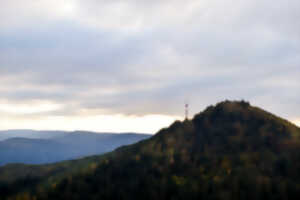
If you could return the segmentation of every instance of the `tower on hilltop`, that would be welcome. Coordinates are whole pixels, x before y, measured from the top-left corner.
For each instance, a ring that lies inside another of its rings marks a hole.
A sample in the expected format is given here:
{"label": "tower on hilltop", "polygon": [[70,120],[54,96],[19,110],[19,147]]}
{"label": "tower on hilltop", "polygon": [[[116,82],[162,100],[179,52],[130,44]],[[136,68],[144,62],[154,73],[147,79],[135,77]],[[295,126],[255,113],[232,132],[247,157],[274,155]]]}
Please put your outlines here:
{"label": "tower on hilltop", "polygon": [[189,104],[187,103],[185,103],[185,120],[188,120],[189,108]]}

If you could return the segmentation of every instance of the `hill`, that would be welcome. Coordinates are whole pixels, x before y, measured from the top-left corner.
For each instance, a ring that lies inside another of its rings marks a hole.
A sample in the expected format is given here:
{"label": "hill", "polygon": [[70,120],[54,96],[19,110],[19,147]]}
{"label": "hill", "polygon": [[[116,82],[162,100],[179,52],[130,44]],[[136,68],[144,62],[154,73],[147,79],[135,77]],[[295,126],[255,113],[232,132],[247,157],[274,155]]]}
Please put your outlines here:
{"label": "hill", "polygon": [[51,131],[31,131],[29,130],[25,131],[19,130],[21,131],[8,131],[0,133],[3,137],[10,138],[0,142],[0,166],[9,163],[41,164],[42,164],[78,158],[85,156],[89,156],[98,154],[102,154],[113,150],[118,147],[125,145],[136,143],[136,142],[150,137],[150,135],[143,134],[123,133],[125,134],[102,133],[97,133],[78,131],[73,132]]}
{"label": "hill", "polygon": [[[25,190],[18,190],[19,194],[11,196],[11,199],[75,199],[201,199],[294,199],[300,197],[300,129],[294,125],[259,108],[251,106],[246,102],[238,102],[226,101],[210,107],[197,115],[191,120],[186,120],[182,122],[177,121],[168,128],[163,129],[151,138],[132,145],[119,148],[113,152],[102,156],[90,158],[93,162],[80,160],[76,161],[84,166],[79,170],[64,175],[57,179],[51,181],[47,178],[43,187],[37,187],[28,175],[23,181],[17,180],[13,183],[21,185],[26,180],[30,180],[23,185],[33,185]],[[8,196],[3,195],[2,200]]]}
{"label": "hill", "polygon": [[17,130],[10,130],[0,131],[0,141],[2,141],[13,138],[18,138],[37,139],[50,139],[63,136],[64,135],[69,133],[71,132],[63,131],[43,131],[29,130],[23,129],[25,130],[19,129]]}

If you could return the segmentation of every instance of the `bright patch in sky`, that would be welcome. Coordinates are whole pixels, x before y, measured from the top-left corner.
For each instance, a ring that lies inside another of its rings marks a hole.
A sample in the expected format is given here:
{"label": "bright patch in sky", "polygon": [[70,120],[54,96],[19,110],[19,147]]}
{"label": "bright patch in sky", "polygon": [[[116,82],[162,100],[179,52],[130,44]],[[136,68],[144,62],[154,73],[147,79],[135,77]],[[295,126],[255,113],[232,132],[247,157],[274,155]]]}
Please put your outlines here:
{"label": "bright patch in sky", "polygon": [[68,1],[64,4],[61,4],[63,5],[59,8],[60,14],[67,16],[76,14],[75,13],[77,8],[76,7],[75,3],[73,2]]}
{"label": "bright patch in sky", "polygon": [[164,127],[167,127],[177,119],[181,118],[176,116],[158,115],[132,116],[127,116],[119,114],[120,115],[107,115],[85,116],[76,116],[72,117],[68,116],[53,116],[38,118],[31,119],[31,118],[14,119],[0,118],[1,122],[0,129],[4,130],[11,129],[24,129],[47,130],[56,130],[58,129],[71,131],[84,129],[88,131],[109,132],[128,132],[151,133],[155,133]]}
{"label": "bright patch in sky", "polygon": [[300,127],[300,119],[296,120],[291,121],[298,126]]}

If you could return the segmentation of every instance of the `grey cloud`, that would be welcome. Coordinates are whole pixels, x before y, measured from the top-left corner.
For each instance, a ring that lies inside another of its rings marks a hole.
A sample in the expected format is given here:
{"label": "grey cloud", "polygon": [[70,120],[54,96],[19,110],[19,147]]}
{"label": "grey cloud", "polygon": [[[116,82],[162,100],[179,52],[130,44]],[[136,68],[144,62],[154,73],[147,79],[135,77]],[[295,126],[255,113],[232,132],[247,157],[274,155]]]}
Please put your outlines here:
{"label": "grey cloud", "polygon": [[[73,1],[79,4],[81,19],[73,18],[60,19],[47,14],[47,23],[38,25],[34,19],[25,29],[21,24],[18,29],[5,26],[5,30],[0,31],[0,84],[1,98],[13,101],[29,101],[33,99],[48,100],[64,104],[63,108],[50,115],[71,115],[82,109],[101,110],[111,113],[138,114],[140,115],[157,113],[181,115],[185,98],[190,100],[193,114],[208,105],[224,99],[245,99],[279,114],[285,113],[286,117],[299,117],[299,97],[295,92],[300,90],[299,76],[300,50],[299,23],[296,19],[299,15],[298,9],[300,5],[298,1],[290,0],[274,4],[270,0],[258,1],[244,1],[234,4],[237,1],[229,1],[226,5],[217,1],[203,1],[203,5],[191,0],[186,2],[183,8],[183,1],[131,1],[121,1]],[[127,31],[125,26],[135,26],[139,19],[141,24],[137,26],[135,31]],[[91,27],[89,22],[98,20],[95,27]],[[5,80],[8,76],[18,77],[11,81]],[[121,19],[117,17],[129,14],[129,18]],[[112,16],[117,10],[121,15]],[[173,11],[184,9],[178,14]],[[7,17],[13,15],[6,12]],[[116,24],[118,20],[124,24]]]}

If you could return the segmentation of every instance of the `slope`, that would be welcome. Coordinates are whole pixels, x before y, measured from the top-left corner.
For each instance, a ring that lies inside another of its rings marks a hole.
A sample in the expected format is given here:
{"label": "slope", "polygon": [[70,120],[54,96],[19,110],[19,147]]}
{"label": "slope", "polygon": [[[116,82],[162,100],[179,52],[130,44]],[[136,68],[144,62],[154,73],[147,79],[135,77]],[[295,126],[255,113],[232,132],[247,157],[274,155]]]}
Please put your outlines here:
{"label": "slope", "polygon": [[300,195],[300,159],[299,155],[300,145],[300,129],[287,121],[277,117],[259,108],[250,106],[247,102],[234,102],[226,101],[210,107],[190,120],[186,120],[182,122],[177,121],[168,128],[162,130],[150,139],[142,141],[134,145],[123,147],[98,159],[94,166],[83,172],[68,175],[64,178],[52,183],[50,187],[35,189],[19,194],[18,198],[37,199],[178,199],[291,199]]}
{"label": "slope", "polygon": [[45,131],[27,130],[23,130],[19,129],[17,130],[12,130],[0,131],[0,141],[1,141],[13,138],[18,138],[37,139],[49,139],[63,136],[64,135],[70,133],[66,131]]}
{"label": "slope", "polygon": [[[96,133],[79,131],[73,132],[49,132],[41,131],[39,132],[33,132],[35,136],[41,137],[41,139],[25,138],[11,138],[0,142],[0,166],[9,163],[40,164],[50,163],[82,157],[105,153],[111,151],[120,146],[125,145],[132,144],[143,139],[150,137],[150,135],[143,134],[123,133],[125,134],[102,133]],[[21,131],[14,133],[13,131],[10,135],[15,135]]]}

